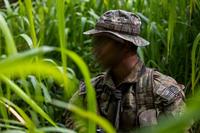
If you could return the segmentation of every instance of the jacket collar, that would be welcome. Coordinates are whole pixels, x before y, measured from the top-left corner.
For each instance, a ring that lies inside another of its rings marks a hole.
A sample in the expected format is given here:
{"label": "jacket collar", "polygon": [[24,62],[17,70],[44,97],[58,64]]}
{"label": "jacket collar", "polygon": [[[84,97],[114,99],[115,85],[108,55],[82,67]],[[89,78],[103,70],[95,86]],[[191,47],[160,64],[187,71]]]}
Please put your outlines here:
{"label": "jacket collar", "polygon": [[[138,61],[135,65],[132,70],[122,82],[117,85],[120,86],[121,84],[128,83],[134,83],[138,81],[140,77],[140,73],[144,64],[139,58]],[[109,88],[115,89],[117,86],[115,85],[111,75],[111,71],[109,69],[105,74],[103,81],[103,84],[107,85]]]}

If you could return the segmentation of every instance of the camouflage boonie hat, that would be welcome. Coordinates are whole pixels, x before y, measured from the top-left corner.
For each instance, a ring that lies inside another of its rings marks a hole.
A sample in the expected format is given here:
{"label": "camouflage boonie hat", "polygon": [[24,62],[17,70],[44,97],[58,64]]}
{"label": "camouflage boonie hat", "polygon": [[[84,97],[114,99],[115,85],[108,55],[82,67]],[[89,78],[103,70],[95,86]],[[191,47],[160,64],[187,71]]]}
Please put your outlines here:
{"label": "camouflage boonie hat", "polygon": [[99,18],[99,19],[96,24],[94,29],[85,32],[82,34],[89,35],[95,35],[105,33],[107,33],[124,40],[132,43],[137,46],[144,46],[149,45],[149,42],[139,36],[140,32],[141,22],[140,18],[136,14],[122,10],[111,10],[106,12]]}

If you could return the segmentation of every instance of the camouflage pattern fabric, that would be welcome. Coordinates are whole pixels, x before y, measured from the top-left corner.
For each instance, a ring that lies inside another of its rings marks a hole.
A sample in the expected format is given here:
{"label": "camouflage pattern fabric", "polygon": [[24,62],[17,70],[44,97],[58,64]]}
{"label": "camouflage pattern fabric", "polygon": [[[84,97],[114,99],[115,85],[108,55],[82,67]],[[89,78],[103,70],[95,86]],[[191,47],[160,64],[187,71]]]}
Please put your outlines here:
{"label": "camouflage pattern fabric", "polygon": [[109,11],[108,11],[101,16],[97,22],[95,28],[91,30],[84,32],[85,35],[94,35],[103,34],[112,35],[113,39],[117,38],[130,42],[135,45],[138,46],[144,46],[149,45],[149,42],[139,36],[140,32],[141,22],[140,18],[136,14],[122,10],[111,10]]}
{"label": "camouflage pattern fabric", "polygon": [[[145,67],[141,61],[139,60],[135,66],[130,74],[116,87],[112,79],[109,71],[92,79],[92,83],[95,88],[97,96],[98,109],[98,113],[102,116],[109,120],[117,130],[117,132],[122,133],[127,133],[136,129],[137,128],[151,126],[157,124],[160,117],[163,116],[172,117],[178,116],[182,114],[184,110],[185,104],[183,100],[184,98],[184,94],[183,92],[184,86],[179,84],[172,78],[152,69]],[[84,99],[86,92],[86,88],[83,81],[80,86],[80,90],[73,96],[73,100],[74,99],[82,97]],[[66,126],[70,128],[75,128],[74,125],[72,127],[71,117],[68,116],[66,119]],[[83,107],[87,103],[83,102]]]}

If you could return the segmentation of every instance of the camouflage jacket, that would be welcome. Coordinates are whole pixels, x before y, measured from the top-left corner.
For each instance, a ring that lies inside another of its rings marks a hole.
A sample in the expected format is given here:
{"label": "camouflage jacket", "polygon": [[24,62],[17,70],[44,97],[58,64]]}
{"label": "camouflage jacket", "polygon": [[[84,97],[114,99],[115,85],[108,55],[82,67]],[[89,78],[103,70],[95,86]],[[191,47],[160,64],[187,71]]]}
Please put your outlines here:
{"label": "camouflage jacket", "polygon": [[[183,111],[185,104],[183,100],[184,99],[184,95],[183,91],[184,87],[183,85],[179,84],[172,78],[152,69],[145,67],[143,63],[140,60],[135,66],[131,73],[118,85],[116,87],[109,72],[109,71],[96,77],[92,79],[92,83],[96,91],[97,100],[98,108],[98,113],[102,116],[109,120],[118,131],[119,132],[127,132],[134,129],[153,125],[157,124],[158,120],[161,116],[173,116],[180,115]],[[78,96],[84,96],[86,93],[86,88],[83,82],[80,85],[80,90],[75,94],[73,99]],[[70,128],[74,126],[71,121],[71,118],[66,118],[66,126]]]}

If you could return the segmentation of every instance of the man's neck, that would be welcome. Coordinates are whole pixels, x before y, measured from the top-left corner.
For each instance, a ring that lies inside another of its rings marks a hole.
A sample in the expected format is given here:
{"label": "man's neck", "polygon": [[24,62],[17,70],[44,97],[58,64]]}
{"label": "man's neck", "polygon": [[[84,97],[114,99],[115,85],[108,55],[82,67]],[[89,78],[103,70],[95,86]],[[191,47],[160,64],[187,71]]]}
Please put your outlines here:
{"label": "man's neck", "polygon": [[128,55],[122,59],[122,61],[116,65],[116,66],[111,69],[111,72],[113,80],[115,83],[117,85],[123,81],[129,74],[132,70],[133,68],[137,63],[139,59],[138,58],[137,54],[133,55]]}

